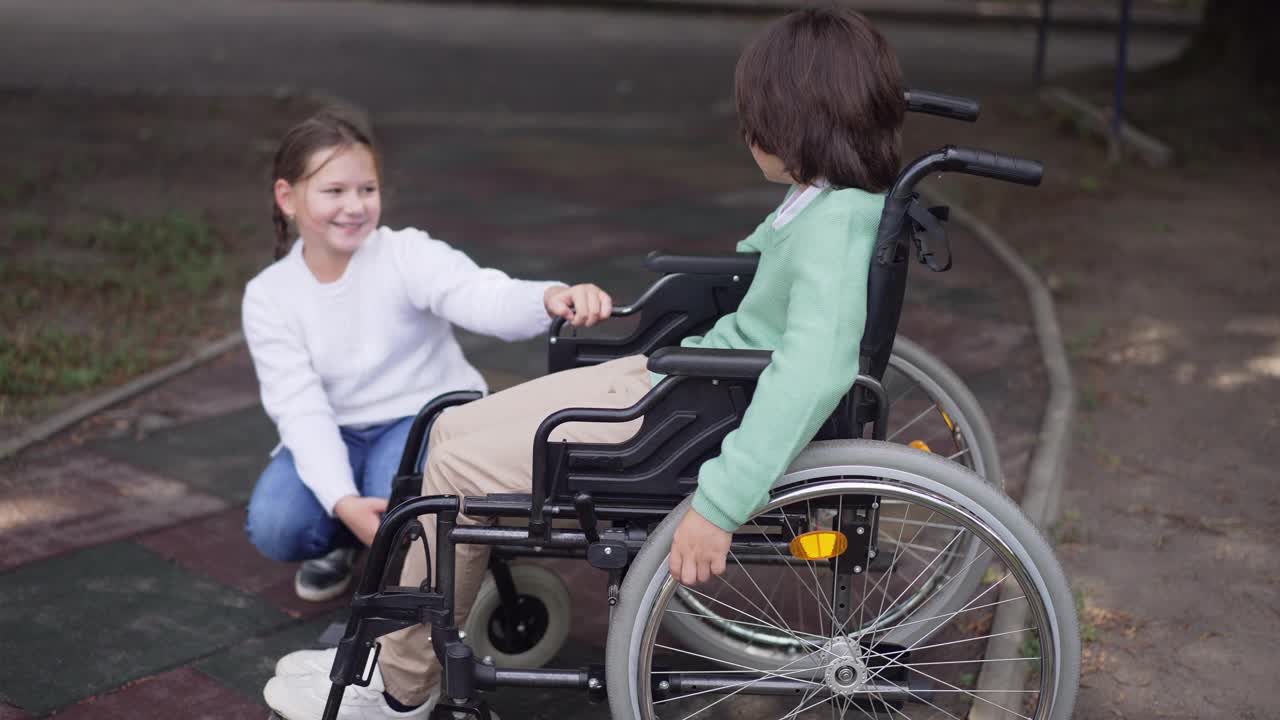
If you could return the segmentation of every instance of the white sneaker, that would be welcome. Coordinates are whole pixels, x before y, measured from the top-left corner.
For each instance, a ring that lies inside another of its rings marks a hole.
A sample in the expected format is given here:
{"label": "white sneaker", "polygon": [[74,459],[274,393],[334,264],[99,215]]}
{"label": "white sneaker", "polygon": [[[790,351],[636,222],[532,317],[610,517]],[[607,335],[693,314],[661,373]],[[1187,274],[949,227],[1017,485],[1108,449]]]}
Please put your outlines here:
{"label": "white sneaker", "polygon": [[[263,695],[267,705],[284,720],[318,720],[323,714],[331,687],[327,674],[276,676],[270,679],[264,688]],[[438,691],[419,707],[407,712],[395,712],[386,703],[382,691],[356,686],[347,686],[338,715],[338,720],[425,720],[429,717],[438,696]]]}
{"label": "white sneaker", "polygon": [[[290,653],[279,659],[275,667],[275,675],[284,677],[289,676],[316,674],[328,678],[332,669],[337,650],[336,648],[321,650],[301,650]],[[375,664],[372,677],[368,689],[379,692],[385,691],[385,687],[379,667]]]}

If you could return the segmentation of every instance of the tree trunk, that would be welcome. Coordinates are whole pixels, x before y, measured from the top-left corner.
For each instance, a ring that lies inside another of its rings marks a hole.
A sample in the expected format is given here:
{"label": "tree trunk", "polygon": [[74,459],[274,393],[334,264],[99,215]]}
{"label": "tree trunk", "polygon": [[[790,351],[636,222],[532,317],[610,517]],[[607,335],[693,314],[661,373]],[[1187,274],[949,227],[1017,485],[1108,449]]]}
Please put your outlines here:
{"label": "tree trunk", "polygon": [[1180,63],[1184,68],[1228,74],[1247,86],[1271,89],[1280,85],[1280,4],[1273,0],[1207,0],[1202,22]]}

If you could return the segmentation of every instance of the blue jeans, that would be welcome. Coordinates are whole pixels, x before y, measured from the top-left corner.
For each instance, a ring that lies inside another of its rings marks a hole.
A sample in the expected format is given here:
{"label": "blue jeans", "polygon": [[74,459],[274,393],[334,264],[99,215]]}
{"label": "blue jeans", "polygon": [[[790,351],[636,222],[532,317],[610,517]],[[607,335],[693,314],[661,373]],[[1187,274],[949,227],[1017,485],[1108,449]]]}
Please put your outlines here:
{"label": "blue jeans", "polygon": [[[266,556],[275,560],[291,562],[321,557],[339,547],[358,546],[358,542],[341,521],[329,515],[298,475],[291,451],[282,447],[260,477],[249,502],[246,529],[250,541]],[[364,429],[340,428],[358,491],[362,496],[388,498],[413,419],[406,417],[389,423]]]}

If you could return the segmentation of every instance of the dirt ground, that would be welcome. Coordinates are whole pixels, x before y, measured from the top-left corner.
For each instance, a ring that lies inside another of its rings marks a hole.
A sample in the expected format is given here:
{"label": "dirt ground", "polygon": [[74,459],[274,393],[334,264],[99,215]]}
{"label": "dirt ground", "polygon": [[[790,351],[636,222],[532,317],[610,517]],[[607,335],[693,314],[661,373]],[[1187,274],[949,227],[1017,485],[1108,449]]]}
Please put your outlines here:
{"label": "dirt ground", "polygon": [[982,121],[948,137],[1043,160],[1048,168],[1043,187],[1035,191],[949,177],[940,184],[994,226],[1045,276],[1054,293],[1078,391],[1078,411],[1056,538],[1059,552],[1077,591],[1085,643],[1084,671],[1077,718],[1274,718],[1280,694],[1274,683],[1274,639],[1280,635],[1280,572],[1275,465],[1280,457],[1280,251],[1268,207],[1280,177],[1277,146],[1228,138],[1208,143],[1212,152],[1185,152],[1174,168],[1154,171],[1134,163],[1108,168],[1104,149],[1027,99],[985,102]]}
{"label": "dirt ground", "polygon": [[[272,257],[267,171],[277,138],[314,104],[295,98],[191,98],[160,95],[112,96],[11,90],[0,93],[0,276],[6,289],[0,304],[0,436],[7,436],[93,392],[180,357],[238,326],[239,298],[244,282]],[[192,302],[171,303],[173,296],[193,298]]]}

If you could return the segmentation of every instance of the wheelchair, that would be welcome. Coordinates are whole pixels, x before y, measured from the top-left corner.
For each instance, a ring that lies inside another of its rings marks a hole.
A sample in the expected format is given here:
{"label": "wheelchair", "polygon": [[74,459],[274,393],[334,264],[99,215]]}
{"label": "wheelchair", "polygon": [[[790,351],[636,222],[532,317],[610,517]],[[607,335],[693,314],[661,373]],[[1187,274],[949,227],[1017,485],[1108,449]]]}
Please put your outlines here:
{"label": "wheelchair", "polygon": [[[345,685],[367,685],[382,635],[416,624],[432,625],[432,647],[443,668],[442,693],[432,718],[491,717],[480,692],[504,686],[582,689],[620,720],[728,716],[791,718],[844,717],[1071,717],[1081,652],[1072,593],[1050,546],[1002,490],[995,444],[976,400],[944,365],[896,334],[912,252],[934,271],[950,267],[944,210],[924,208],[914,190],[920,180],[934,172],[957,172],[1036,186],[1042,178],[1040,163],[949,145],[910,162],[887,194],[873,253],[859,375],[835,411],[772,489],[769,502],[733,534],[727,573],[705,587],[685,587],[670,577],[666,561],[676,525],[688,508],[700,466],[740,422],[770,352],[681,348],[677,343],[738,305],[754,272],[754,258],[651,255],[645,265],[663,275],[639,301],[614,313],[640,317],[638,328],[623,338],[590,339],[564,335],[556,322],[548,342],[552,371],[641,352],[663,378],[639,403],[624,409],[570,408],[551,414],[536,432],[530,495],[409,497],[409,483],[421,483],[422,443],[439,411],[477,398],[479,393],[451,393],[430,403],[415,421],[399,473],[402,477],[369,554],[333,666],[326,720],[336,718]],[[510,557],[576,557],[607,573],[604,596],[610,615],[605,664],[575,669],[539,668],[559,646],[554,632],[540,657],[526,654],[521,667],[506,667],[541,616],[523,616]],[[503,601],[481,613],[470,634],[454,625],[454,546],[468,542],[493,546],[492,581]],[[624,422],[644,418],[637,434],[618,446],[548,441],[553,429],[566,422]],[[436,515],[436,554],[420,587],[399,587],[399,564],[423,531],[417,517]],[[913,90],[907,97],[909,109],[971,120],[978,112],[972,101]],[[978,671],[991,664],[1018,667],[1007,687],[974,686]],[[942,442],[906,441],[926,417],[942,422]],[[477,653],[474,640],[491,629],[511,653]],[[518,525],[458,526],[459,513]],[[918,411],[901,393],[920,392]],[[890,417],[908,418],[891,432]]]}

